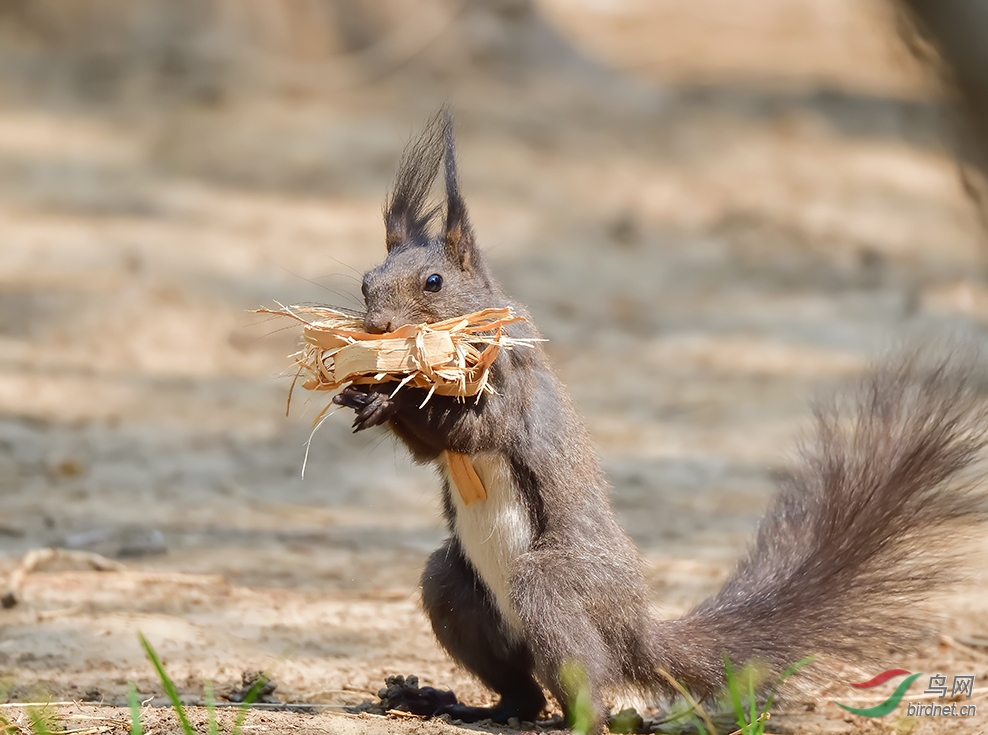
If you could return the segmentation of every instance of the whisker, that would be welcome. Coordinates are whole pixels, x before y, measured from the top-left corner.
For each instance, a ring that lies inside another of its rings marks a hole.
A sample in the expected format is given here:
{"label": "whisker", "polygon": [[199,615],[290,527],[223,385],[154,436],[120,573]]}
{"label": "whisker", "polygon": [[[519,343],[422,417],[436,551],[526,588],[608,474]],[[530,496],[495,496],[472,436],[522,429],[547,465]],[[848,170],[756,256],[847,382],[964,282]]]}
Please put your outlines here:
{"label": "whisker", "polygon": [[[280,315],[276,314],[268,314],[260,315],[259,313],[257,321],[248,322],[247,326],[252,327],[256,327],[269,322],[284,318]],[[251,312],[256,314],[258,312]]]}
{"label": "whisker", "polygon": [[332,289],[322,284],[317,283],[309,279],[305,279],[322,289],[339,297],[349,301],[349,302],[358,306],[362,306],[363,302],[354,295],[346,292],[343,292]]}
{"label": "whisker", "polygon": [[291,323],[281,327],[277,328],[260,335],[248,341],[248,344],[252,344],[259,341],[270,337],[274,335],[288,330],[295,329],[300,326],[296,323]]}
{"label": "whisker", "polygon": [[300,275],[271,259],[270,262],[277,267],[283,270],[293,276],[310,284],[344,299],[348,300],[352,303],[357,305],[359,309],[362,306],[362,301],[353,294],[337,291],[313,280]]}
{"label": "whisker", "polygon": [[346,278],[356,283],[362,283],[362,279],[360,279],[352,275],[345,273],[334,272],[332,273],[324,274],[316,277],[321,279],[324,278],[330,278],[337,277]]}
{"label": "whisker", "polygon": [[348,264],[331,255],[326,255],[338,264],[352,271],[358,278],[362,280],[363,274],[359,270]]}
{"label": "whisker", "polygon": [[[330,307],[348,316],[359,318],[363,318],[367,311],[363,308],[357,310],[351,309],[347,307],[334,306]],[[294,306],[311,307],[323,307],[326,305],[316,302],[300,302]]]}

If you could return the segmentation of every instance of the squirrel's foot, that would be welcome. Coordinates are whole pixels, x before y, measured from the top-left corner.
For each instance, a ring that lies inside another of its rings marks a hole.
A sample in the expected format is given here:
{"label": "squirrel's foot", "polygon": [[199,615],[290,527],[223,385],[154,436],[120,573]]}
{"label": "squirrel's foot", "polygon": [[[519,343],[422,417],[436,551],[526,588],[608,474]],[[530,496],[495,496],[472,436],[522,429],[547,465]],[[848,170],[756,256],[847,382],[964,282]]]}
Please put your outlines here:
{"label": "squirrel's foot", "polygon": [[[431,687],[417,687],[405,685],[399,689],[394,689],[388,693],[387,708],[407,712],[425,717],[432,717],[446,714],[454,719],[467,723],[489,720],[505,725],[510,718],[520,718],[527,714],[511,702],[502,701],[493,706],[486,707],[465,705],[458,701],[454,692],[446,690],[438,690]],[[528,719],[535,719],[530,714]]]}
{"label": "squirrel's foot", "polygon": [[497,704],[487,707],[465,705],[460,703],[452,704],[444,709],[442,713],[450,715],[454,719],[466,723],[472,723],[487,719],[500,724],[507,724],[509,719],[515,718],[525,721],[533,721],[538,713],[533,714],[524,711],[513,702],[502,700]]}
{"label": "squirrel's foot", "polygon": [[353,409],[356,413],[352,426],[354,433],[385,423],[392,417],[398,408],[396,403],[385,393],[373,391],[368,391],[365,387],[350,385],[333,398],[333,403]]}
{"label": "squirrel's foot", "polygon": [[450,707],[459,706],[455,694],[451,691],[438,690],[431,687],[418,687],[414,685],[404,684],[389,687],[386,697],[382,697],[386,709],[406,712],[425,717],[433,717],[447,712]]}

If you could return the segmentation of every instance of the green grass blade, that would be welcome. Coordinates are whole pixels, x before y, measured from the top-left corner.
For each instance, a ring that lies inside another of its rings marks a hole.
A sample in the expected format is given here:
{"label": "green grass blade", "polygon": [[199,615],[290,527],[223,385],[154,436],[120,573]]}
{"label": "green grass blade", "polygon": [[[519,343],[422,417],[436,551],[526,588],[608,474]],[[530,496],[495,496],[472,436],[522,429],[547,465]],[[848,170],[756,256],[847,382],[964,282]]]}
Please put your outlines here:
{"label": "green grass blade", "polygon": [[742,735],[748,735],[744,708],[741,695],[739,679],[733,668],[730,659],[725,655],[724,660],[726,677],[731,703],[736,719],[736,723],[741,731]]}
{"label": "green grass blade", "polygon": [[269,680],[268,675],[262,674],[249,689],[238,710],[231,733],[231,735],[241,735],[243,725],[250,707],[259,696],[262,690]]}
{"label": "green grass blade", "polygon": [[749,670],[748,675],[748,690],[750,714],[749,725],[747,735],[761,735],[764,728],[760,726],[756,697],[755,696],[755,679],[754,672]]}
{"label": "green grass blade", "polygon": [[175,710],[184,735],[196,735],[189,721],[183,705],[179,697],[177,689],[165,670],[156,652],[142,633],[138,633],[140,642],[148,658],[154,667],[165,691]]}
{"label": "green grass blade", "polygon": [[34,707],[28,707],[27,712],[31,725],[31,730],[34,735],[52,735],[44,714],[41,709]]}
{"label": "green grass blade", "polygon": [[695,712],[691,712],[690,717],[697,731],[698,735],[716,735],[709,732]]}
{"label": "green grass blade", "polygon": [[207,681],[204,684],[204,698],[207,711],[208,729],[209,735],[219,735],[219,729],[216,716],[216,711],[214,693],[211,682]]}
{"label": "green grass blade", "polygon": [[127,696],[131,717],[131,735],[143,735],[143,729],[141,717],[140,704],[135,684],[132,682],[128,682]]}
{"label": "green grass blade", "polygon": [[582,664],[575,660],[570,660],[564,663],[560,673],[564,689],[569,700],[566,714],[570,731],[576,735],[586,735],[593,730],[593,724],[594,714],[589,683],[586,671]]}
{"label": "green grass blade", "polygon": [[789,678],[794,675],[814,661],[816,657],[815,655],[810,655],[791,665],[779,676],[772,688],[766,700],[765,711],[767,711],[773,706],[775,698],[782,684]]}

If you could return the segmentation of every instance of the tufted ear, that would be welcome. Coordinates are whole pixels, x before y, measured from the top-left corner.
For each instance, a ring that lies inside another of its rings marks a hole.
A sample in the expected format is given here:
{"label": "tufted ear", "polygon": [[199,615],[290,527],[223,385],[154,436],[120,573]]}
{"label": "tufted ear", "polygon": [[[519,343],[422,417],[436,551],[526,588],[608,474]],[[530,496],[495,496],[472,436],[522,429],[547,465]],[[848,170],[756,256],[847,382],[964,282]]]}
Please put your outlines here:
{"label": "tufted ear", "polygon": [[443,244],[448,258],[466,271],[471,271],[479,267],[479,256],[476,245],[474,233],[469,221],[465,203],[460,193],[455,153],[452,117],[447,113],[445,118],[443,132],[445,152],[445,158],[446,219],[443,235]]}
{"label": "tufted ear", "polygon": [[401,157],[394,183],[384,208],[384,216],[386,231],[386,246],[389,253],[395,248],[410,244],[425,244],[428,239],[429,226],[440,210],[429,201],[430,190],[439,170],[445,147],[446,132],[450,125],[450,114],[443,108],[429,121],[421,134],[408,145]]}

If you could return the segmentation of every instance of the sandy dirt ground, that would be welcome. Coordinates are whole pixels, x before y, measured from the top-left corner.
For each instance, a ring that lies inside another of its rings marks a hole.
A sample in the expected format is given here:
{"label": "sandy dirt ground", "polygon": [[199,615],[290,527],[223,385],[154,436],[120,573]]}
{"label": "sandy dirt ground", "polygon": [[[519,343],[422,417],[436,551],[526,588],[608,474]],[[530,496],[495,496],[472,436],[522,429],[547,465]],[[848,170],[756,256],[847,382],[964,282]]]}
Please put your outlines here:
{"label": "sandy dirt ground", "polygon": [[[906,58],[882,55],[895,44],[873,28],[847,37],[843,62],[788,67],[780,86],[755,84],[802,47],[755,15],[747,26],[752,48],[715,47],[703,69],[677,63],[684,36],[727,11],[713,2],[708,16],[675,11],[674,3],[628,4],[639,18],[610,14],[589,3],[547,3],[547,13],[599,60],[634,70],[632,93],[599,101],[585,91],[473,78],[421,89],[401,75],[334,95],[246,98],[145,109],[10,92],[0,109],[0,573],[9,574],[32,548],[58,546],[117,558],[124,570],[96,571],[71,561],[47,564],[25,577],[19,604],[0,612],[0,682],[9,701],[93,701],[119,707],[128,681],[159,704],[162,691],[136,640],[140,630],[156,645],[183,694],[197,702],[207,679],[222,693],[237,687],[244,669],[272,670],[282,700],[317,705],[312,712],[254,712],[249,732],[453,732],[452,724],[349,716],[342,707],[373,698],[387,674],[412,674],[474,702],[490,696],[440,652],[417,605],[420,566],[443,538],[435,480],[378,431],[351,436],[345,414],[331,418],[313,438],[305,478],[299,473],[318,400],[285,416],[288,359],[298,333],[247,311],[263,304],[317,300],[351,307],[360,291],[356,276],[383,256],[380,205],[404,138],[448,94],[458,110],[464,188],[481,241],[509,291],[530,307],[560,373],[593,434],[614,489],[616,511],[643,551],[656,608],[675,616],[716,588],[750,535],[810,416],[809,400],[847,384],[877,351],[913,335],[959,333],[983,339],[988,310],[982,230],[937,127],[938,112]],[[988,700],[979,718],[868,722],[846,717],[826,700],[853,696],[837,681],[809,705],[774,721],[787,732],[968,732],[988,729]],[[972,584],[942,602],[943,634],[964,640],[988,633],[988,568],[972,554]],[[988,686],[988,649],[935,643],[894,667],[977,676],[976,688]],[[67,728],[124,731],[125,711],[80,703],[62,708]],[[679,29],[667,55],[619,42],[668,24]],[[841,33],[809,13],[789,22],[804,29],[808,50]],[[166,709],[147,709],[154,733],[176,729]],[[611,356],[626,368],[615,381]]]}

